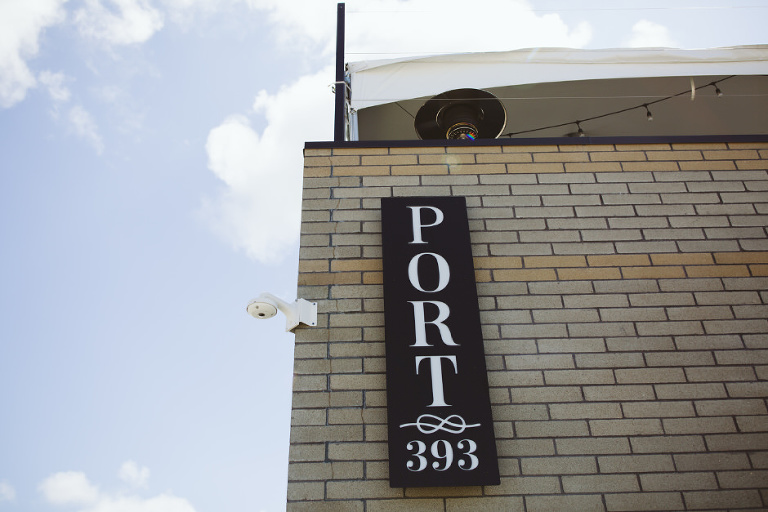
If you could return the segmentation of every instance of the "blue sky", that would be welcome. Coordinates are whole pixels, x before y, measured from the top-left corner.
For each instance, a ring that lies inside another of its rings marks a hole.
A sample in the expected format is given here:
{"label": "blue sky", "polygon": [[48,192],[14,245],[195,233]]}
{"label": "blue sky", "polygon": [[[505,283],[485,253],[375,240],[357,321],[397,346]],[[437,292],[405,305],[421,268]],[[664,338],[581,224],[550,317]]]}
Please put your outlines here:
{"label": "blue sky", "polygon": [[[295,299],[302,147],[305,140],[330,140],[336,2],[307,0],[0,0],[0,441],[0,511],[276,511],[284,509],[289,431],[293,336],[283,332],[283,317],[258,323],[244,312],[248,300],[264,291]],[[693,48],[765,43],[764,24],[768,1],[752,1],[724,8],[715,2],[619,2],[606,9],[603,2],[495,1],[364,0],[347,2],[348,61],[383,57],[386,52],[498,51],[537,46],[581,47],[666,46]],[[471,48],[445,28],[424,34],[424,26],[474,28]]]}

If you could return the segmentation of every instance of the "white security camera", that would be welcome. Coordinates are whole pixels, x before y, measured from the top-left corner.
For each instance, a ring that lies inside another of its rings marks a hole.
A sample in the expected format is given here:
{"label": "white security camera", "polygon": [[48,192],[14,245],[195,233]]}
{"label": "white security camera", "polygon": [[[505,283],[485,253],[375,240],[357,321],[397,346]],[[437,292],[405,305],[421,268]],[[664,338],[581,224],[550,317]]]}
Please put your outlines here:
{"label": "white security camera", "polygon": [[255,299],[250,302],[246,308],[248,313],[255,318],[260,319],[265,319],[274,317],[279,309],[286,317],[286,331],[290,332],[301,323],[311,326],[317,325],[317,303],[299,299],[293,303],[289,303],[267,292],[261,294]]}

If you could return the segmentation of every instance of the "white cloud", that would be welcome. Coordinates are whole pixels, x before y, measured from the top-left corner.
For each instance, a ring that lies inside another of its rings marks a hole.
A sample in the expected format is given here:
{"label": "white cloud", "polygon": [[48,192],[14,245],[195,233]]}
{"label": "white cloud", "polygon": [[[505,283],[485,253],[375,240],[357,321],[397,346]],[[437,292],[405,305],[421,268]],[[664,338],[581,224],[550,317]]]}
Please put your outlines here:
{"label": "white cloud", "polygon": [[95,503],[98,499],[99,494],[98,489],[91,484],[84,473],[80,472],[69,471],[56,473],[47,478],[39,485],[39,489],[50,503],[59,505],[70,504],[86,505]]}
{"label": "white cloud", "polygon": [[25,60],[33,57],[38,53],[40,33],[46,28],[61,22],[66,18],[62,7],[66,0],[37,0],[33,2],[25,0],[0,1],[0,106],[7,108],[23,100],[28,89],[36,86],[36,81]]}
{"label": "white cloud", "polygon": [[[48,502],[54,505],[78,505],[78,512],[195,512],[194,508],[187,500],[165,493],[149,498],[143,498],[138,496],[113,493],[100,492],[88,479],[84,473],[71,471],[52,474],[40,484],[39,488]],[[128,470],[129,479],[137,476],[132,473],[133,469],[137,470],[139,479],[147,479],[149,472],[148,468],[140,468],[130,461],[123,464],[120,471],[121,478],[124,469],[132,464],[135,468]],[[146,469],[146,475],[142,474]]]}
{"label": "white cloud", "polygon": [[6,501],[10,502],[15,500],[16,496],[15,490],[10,483],[6,480],[0,480],[0,502]]}
{"label": "white cloud", "polygon": [[103,151],[104,145],[97,126],[91,115],[80,105],[74,105],[69,112],[69,120],[77,135],[91,144],[100,155]]}
{"label": "white cloud", "polygon": [[269,126],[259,135],[244,116],[231,116],[209,133],[206,145],[209,167],[227,186],[220,196],[204,205],[204,215],[217,232],[251,257],[262,262],[279,261],[297,240],[301,209],[302,151],[304,142],[308,140],[328,140],[333,134],[333,98],[327,85],[333,71],[329,67],[316,74],[303,77],[272,95],[264,91],[258,93],[254,106],[255,111],[265,116]]}
{"label": "white cloud", "polygon": [[86,37],[103,41],[110,44],[125,45],[145,42],[151,38],[153,34],[161,29],[163,25],[163,17],[160,11],[151,6],[147,0],[107,0],[109,7],[105,6],[102,0],[85,0],[85,6],[75,12],[75,21],[82,35]]}
{"label": "white cloud", "polygon": [[678,46],[674,39],[670,36],[668,28],[663,25],[646,20],[639,20],[632,28],[632,33],[630,37],[626,42],[626,46],[633,47],[674,47]]}
{"label": "white cloud", "polygon": [[118,474],[119,478],[133,487],[146,487],[150,472],[147,467],[139,467],[137,463],[131,460],[129,460],[122,464]]}
{"label": "white cloud", "polygon": [[47,89],[49,94],[54,101],[59,102],[67,102],[70,98],[70,91],[64,84],[66,77],[62,72],[55,73],[46,70],[38,74],[38,79]]}
{"label": "white cloud", "polygon": [[[556,14],[537,15],[527,0],[489,0],[475,3],[471,8],[465,0],[371,0],[364,3],[348,2],[346,20],[346,47],[349,52],[371,54],[360,58],[380,58],[382,53],[424,53],[501,51],[524,47],[550,46],[583,47],[591,38],[591,27],[586,22],[571,28]],[[308,43],[319,45],[327,55],[333,53],[335,46],[336,0],[296,0],[289,2],[278,0],[245,0],[251,8],[267,11],[269,20],[276,26],[275,32],[283,45],[306,47]]]}

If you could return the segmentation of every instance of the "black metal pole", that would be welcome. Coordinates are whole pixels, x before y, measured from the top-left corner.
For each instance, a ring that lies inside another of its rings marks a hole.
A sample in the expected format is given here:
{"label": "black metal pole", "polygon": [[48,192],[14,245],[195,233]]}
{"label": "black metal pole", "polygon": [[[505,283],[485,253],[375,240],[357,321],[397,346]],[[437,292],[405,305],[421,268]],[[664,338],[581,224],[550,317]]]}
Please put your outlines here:
{"label": "black metal pole", "polygon": [[346,89],[344,73],[344,57],[345,35],[345,4],[340,2],[337,6],[337,33],[336,56],[335,97],[335,111],[334,142],[343,142],[345,139],[345,101]]}

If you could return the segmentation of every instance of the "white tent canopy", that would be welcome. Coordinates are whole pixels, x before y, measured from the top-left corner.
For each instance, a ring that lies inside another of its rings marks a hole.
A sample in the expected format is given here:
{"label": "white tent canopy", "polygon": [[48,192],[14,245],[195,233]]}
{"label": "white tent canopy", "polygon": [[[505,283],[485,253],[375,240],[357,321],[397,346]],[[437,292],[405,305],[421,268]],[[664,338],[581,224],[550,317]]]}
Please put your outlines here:
{"label": "white tent canopy", "polygon": [[650,77],[728,75],[768,75],[768,45],[697,50],[687,50],[660,48],[587,50],[553,48],[526,49],[504,52],[456,54],[406,59],[352,62],[348,64],[352,90],[351,107],[356,110],[386,103],[427,96],[431,97],[448,90],[463,88],[484,89],[507,86],[553,82],[601,79]]}
{"label": "white tent canopy", "polygon": [[[419,58],[353,62],[348,65],[351,94],[350,102],[354,140],[358,122],[360,135],[375,134],[365,138],[411,138],[412,128],[404,126],[412,121],[406,114],[413,116],[425,100],[446,91],[465,88],[488,90],[501,99],[519,101],[505,103],[508,114],[517,119],[527,113],[521,100],[543,99],[544,92],[549,98],[562,99],[556,94],[564,94],[574,100],[593,99],[592,104],[581,100],[577,106],[547,101],[551,111],[556,106],[560,113],[572,112],[576,119],[585,119],[593,112],[599,113],[610,105],[618,105],[614,98],[641,97],[655,98],[689,85],[689,78],[704,77],[695,81],[698,88],[726,76],[762,77],[740,85],[738,97],[764,97],[768,90],[763,79],[768,73],[768,45],[695,50],[656,48],[585,50],[554,48],[541,48],[489,53],[472,53],[434,56]],[[536,106],[536,117],[548,115],[540,100]],[[764,99],[755,104],[766,115]],[[553,124],[558,119],[554,112],[549,112]],[[669,82],[669,77],[685,77],[674,82]],[[668,79],[664,89],[661,78]],[[631,100],[627,100],[622,104],[631,106]],[[540,136],[557,136],[553,132]],[[755,128],[750,126],[749,133],[755,133]],[[370,127],[371,122],[383,126]],[[408,136],[393,136],[408,132]],[[553,84],[562,84],[559,90]]]}

